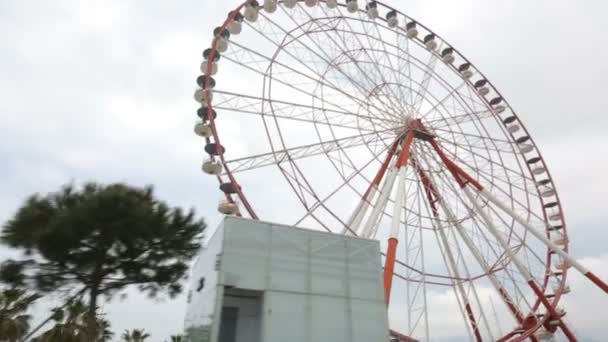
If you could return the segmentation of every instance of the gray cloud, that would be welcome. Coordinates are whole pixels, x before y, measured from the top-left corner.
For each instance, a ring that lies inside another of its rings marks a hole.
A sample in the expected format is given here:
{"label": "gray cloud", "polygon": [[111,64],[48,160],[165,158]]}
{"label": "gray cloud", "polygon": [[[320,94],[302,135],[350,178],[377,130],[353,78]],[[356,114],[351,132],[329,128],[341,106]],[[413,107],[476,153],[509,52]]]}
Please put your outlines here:
{"label": "gray cloud", "polygon": [[[39,1],[0,1],[0,107],[1,165],[0,220],[5,221],[29,193],[48,192],[69,181],[124,181],[139,185],[156,184],[159,196],[178,206],[196,207],[213,228],[220,218],[215,209],[219,195],[215,180],[201,175],[202,144],[191,134],[196,105],[191,99],[201,51],[209,44],[211,31],[238,2],[224,1],[135,2],[113,1],[85,2],[70,0],[49,2]],[[608,234],[602,227],[608,216],[603,207],[603,196],[608,190],[605,180],[608,163],[603,153],[606,147],[605,133],[608,128],[603,81],[608,78],[608,48],[602,45],[601,33],[608,29],[602,14],[606,12],[606,3],[599,1],[574,2],[564,1],[513,2],[472,0],[458,1],[427,0],[415,2],[392,1],[393,5],[412,15],[444,37],[473,61],[493,82],[516,109],[538,143],[550,167],[563,200],[570,227],[573,253],[598,268],[608,269],[605,253]],[[126,302],[109,304],[105,308],[117,329],[144,327],[153,333],[155,342],[181,329],[184,299],[153,305],[133,293]],[[601,295],[598,290],[573,291],[567,305],[574,307],[572,320],[582,336],[606,336],[608,332],[580,303],[594,303]],[[284,182],[276,171],[271,180],[260,180],[253,176],[245,177],[243,183],[259,210],[271,216],[284,202],[280,190],[271,198],[273,182]],[[248,151],[242,146],[257,140],[251,136],[245,140],[246,126],[226,131],[233,150]],[[587,285],[574,278],[572,286],[587,289]],[[0,258],[12,253],[0,250]],[[276,213],[288,217],[291,212]]]}

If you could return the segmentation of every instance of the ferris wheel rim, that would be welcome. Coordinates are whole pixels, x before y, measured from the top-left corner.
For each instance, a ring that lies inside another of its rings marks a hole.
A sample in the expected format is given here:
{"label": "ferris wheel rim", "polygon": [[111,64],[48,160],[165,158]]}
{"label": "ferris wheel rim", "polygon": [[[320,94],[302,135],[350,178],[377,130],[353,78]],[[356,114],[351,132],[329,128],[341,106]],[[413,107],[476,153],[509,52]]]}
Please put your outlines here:
{"label": "ferris wheel rim", "polygon": [[[562,207],[557,191],[549,170],[536,144],[523,123],[519,118],[508,102],[483,74],[480,70],[476,68],[456,49],[448,45],[459,57],[473,68],[477,74],[482,77],[497,95],[501,97],[504,104],[515,118],[513,122],[517,122],[523,131],[528,143],[532,145],[532,150],[528,152],[538,156],[533,158],[540,158],[537,162],[541,164],[545,170],[547,176],[540,181],[550,181],[544,185],[549,185],[553,189],[556,203],[553,207],[557,207],[560,219],[561,229],[567,241],[567,230]],[[210,154],[211,159],[215,158],[219,159],[225,169],[224,173],[232,183],[236,185],[236,194],[246,208],[252,218],[257,218],[257,216],[249,204],[236,179],[232,172],[223,152],[215,155]],[[211,115],[209,119],[212,129],[212,136],[205,139],[208,144],[213,142],[221,147],[219,134],[214,123],[215,118]],[[220,33],[226,30],[227,25],[234,20],[239,11],[251,1],[245,1],[230,14],[228,18],[221,27]],[[418,21],[399,11],[395,11],[404,17],[413,20],[422,28],[443,42],[448,43],[442,37],[436,34]],[[549,233],[549,213],[543,209],[544,220],[547,222],[546,232]],[[545,203],[544,198],[540,193],[539,187],[537,188],[540,201],[544,209],[548,203]],[[551,268],[551,254],[548,249],[546,266]],[[217,43],[215,39],[212,48],[211,57],[217,52]],[[565,286],[567,269],[565,269],[562,279],[561,286]],[[526,163],[530,175],[535,176],[529,163]],[[561,292],[558,293],[554,300],[555,306],[557,306]],[[227,201],[234,202],[234,200],[230,194],[226,194]],[[207,99],[207,108],[212,109],[212,105],[211,100]],[[219,174],[217,177],[220,184],[226,184]],[[380,2],[376,2],[380,5],[388,9],[394,10],[393,8],[385,5]],[[549,275],[545,276],[543,287],[547,285]],[[484,98],[489,107],[491,101]],[[568,251],[567,242],[563,250]],[[526,337],[534,333],[531,329]],[[207,87],[209,87],[209,79],[207,79]],[[345,7],[344,3],[339,5]],[[360,8],[359,12],[364,12]],[[543,325],[540,322],[538,326]],[[539,306],[538,302],[535,306]]]}

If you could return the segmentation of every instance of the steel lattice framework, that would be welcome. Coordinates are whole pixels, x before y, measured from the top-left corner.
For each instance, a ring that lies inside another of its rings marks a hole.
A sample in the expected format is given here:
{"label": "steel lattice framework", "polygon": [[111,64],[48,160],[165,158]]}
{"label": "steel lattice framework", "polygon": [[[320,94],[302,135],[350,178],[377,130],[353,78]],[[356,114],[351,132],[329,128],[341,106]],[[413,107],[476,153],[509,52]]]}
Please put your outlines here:
{"label": "steel lattice framework", "polygon": [[200,104],[195,132],[204,139],[208,157],[202,170],[216,177],[226,198],[219,205],[220,213],[259,218],[244,190],[264,212],[265,217],[286,220],[293,224],[380,240],[383,248],[385,293],[394,338],[403,341],[441,336],[447,320],[459,317],[460,335],[475,340],[521,341],[560,338],[576,341],[559,300],[570,291],[566,280],[568,271],[575,268],[608,293],[608,286],[568,255],[568,236],[562,206],[548,168],[531,136],[506,100],[476,67],[445,40],[409,16],[378,1],[294,0],[247,1],[238,6],[213,33],[212,46],[205,51],[195,98]]}

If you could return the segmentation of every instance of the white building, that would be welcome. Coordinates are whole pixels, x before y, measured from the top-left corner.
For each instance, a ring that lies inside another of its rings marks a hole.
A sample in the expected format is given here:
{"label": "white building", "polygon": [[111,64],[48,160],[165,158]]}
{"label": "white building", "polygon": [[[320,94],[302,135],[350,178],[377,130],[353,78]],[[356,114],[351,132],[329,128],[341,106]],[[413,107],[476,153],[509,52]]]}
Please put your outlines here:
{"label": "white building", "polygon": [[380,247],[378,241],[369,240],[232,217],[227,217],[201,252],[192,272],[191,286],[188,298],[189,304],[185,325],[190,342],[376,342],[389,340],[389,329],[381,275]]}

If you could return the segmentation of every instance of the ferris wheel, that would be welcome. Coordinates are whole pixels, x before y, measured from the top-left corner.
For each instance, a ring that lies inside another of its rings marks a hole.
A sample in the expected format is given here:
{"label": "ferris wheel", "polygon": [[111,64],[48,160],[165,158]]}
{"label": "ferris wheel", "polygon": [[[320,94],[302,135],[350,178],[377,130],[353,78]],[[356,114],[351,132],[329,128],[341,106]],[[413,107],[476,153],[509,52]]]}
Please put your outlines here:
{"label": "ferris wheel", "polygon": [[217,207],[222,214],[268,219],[381,241],[383,253],[385,294],[393,337],[399,341],[424,340],[450,335],[478,341],[510,341],[560,339],[577,340],[561,301],[570,291],[567,281],[568,270],[579,271],[607,293],[608,286],[568,254],[569,238],[561,202],[546,163],[526,127],[505,99],[483,74],[452,45],[413,18],[379,1],[335,0],[252,0],[241,3],[213,33],[210,47],[204,51],[195,99],[200,105],[195,133],[203,138],[207,157],[201,169],[216,178],[225,197]]}

